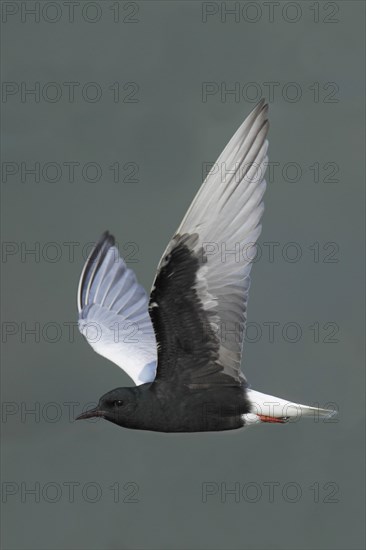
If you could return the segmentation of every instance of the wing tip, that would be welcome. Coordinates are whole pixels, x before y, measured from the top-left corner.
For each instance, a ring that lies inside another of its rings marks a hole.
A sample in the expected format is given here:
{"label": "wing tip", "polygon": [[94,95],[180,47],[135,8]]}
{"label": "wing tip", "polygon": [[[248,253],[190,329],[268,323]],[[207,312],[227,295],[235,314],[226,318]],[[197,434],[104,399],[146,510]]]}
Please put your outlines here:
{"label": "wing tip", "polygon": [[260,100],[255,106],[252,110],[252,113],[256,113],[257,117],[260,114],[267,116],[269,111],[269,104],[264,97],[260,99]]}
{"label": "wing tip", "polygon": [[107,230],[105,230],[102,234],[100,238],[99,238],[95,247],[96,249],[99,245],[101,247],[104,243],[105,241],[109,241],[109,246],[114,246],[115,244],[115,237]]}
{"label": "wing tip", "polygon": [[113,246],[115,246],[115,237],[107,230],[105,230],[100,237],[92,249],[87,259],[86,260],[80,276],[77,294],[77,302],[78,312],[80,313],[84,306],[82,299],[82,294],[84,286],[86,280],[91,266],[96,263],[98,257],[98,264],[102,261],[107,251]]}
{"label": "wing tip", "polygon": [[268,119],[269,111],[269,105],[263,97],[259,103],[258,103],[256,108],[254,109],[255,111],[258,107],[258,112],[256,113],[255,120],[259,119],[260,117],[262,118],[262,122],[260,128],[261,131],[264,128],[266,128],[266,134],[269,128],[269,117]]}

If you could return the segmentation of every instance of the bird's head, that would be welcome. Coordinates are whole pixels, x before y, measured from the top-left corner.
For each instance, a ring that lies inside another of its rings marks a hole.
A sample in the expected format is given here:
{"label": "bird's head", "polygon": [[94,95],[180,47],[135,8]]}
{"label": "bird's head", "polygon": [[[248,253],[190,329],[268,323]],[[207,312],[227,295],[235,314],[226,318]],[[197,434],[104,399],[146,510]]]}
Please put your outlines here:
{"label": "bird's head", "polygon": [[120,426],[128,426],[130,420],[133,416],[137,405],[135,388],[117,388],[101,396],[97,407],[87,411],[78,416],[76,420],[93,418],[94,417],[101,417]]}

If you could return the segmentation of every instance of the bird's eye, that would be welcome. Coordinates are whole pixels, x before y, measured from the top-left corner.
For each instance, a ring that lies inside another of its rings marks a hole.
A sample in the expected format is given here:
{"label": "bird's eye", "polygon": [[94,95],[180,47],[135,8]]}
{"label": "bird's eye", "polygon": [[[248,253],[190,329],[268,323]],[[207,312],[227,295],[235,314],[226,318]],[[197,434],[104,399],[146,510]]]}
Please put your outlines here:
{"label": "bird's eye", "polygon": [[119,407],[123,405],[123,401],[121,400],[117,400],[113,402],[113,405]]}

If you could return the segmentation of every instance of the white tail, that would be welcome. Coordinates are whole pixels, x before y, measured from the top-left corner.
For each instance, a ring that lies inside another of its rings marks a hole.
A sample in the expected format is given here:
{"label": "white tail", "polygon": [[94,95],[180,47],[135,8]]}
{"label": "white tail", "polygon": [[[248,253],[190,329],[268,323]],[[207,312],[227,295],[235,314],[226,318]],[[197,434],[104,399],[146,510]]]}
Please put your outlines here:
{"label": "white tail", "polygon": [[262,422],[285,422],[291,419],[299,419],[303,417],[313,417],[314,419],[325,418],[329,418],[334,415],[337,411],[316,407],[312,407],[292,402],[273,396],[262,393],[254,390],[248,389],[247,396],[251,404],[252,409],[250,414],[242,415],[246,425],[255,424]]}

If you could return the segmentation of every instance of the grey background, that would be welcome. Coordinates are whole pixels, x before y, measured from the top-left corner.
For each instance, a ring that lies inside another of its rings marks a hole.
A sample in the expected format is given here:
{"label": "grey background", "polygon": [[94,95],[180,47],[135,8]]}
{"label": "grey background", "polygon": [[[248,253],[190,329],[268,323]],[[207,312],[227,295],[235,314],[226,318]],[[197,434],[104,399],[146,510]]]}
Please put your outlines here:
{"label": "grey background", "polygon": [[[363,280],[363,79],[364,3],[356,2],[319,3],[320,22],[316,23],[309,2],[298,2],[302,13],[296,23],[285,21],[297,15],[282,3],[271,22],[263,2],[258,22],[250,22],[255,12],[222,21],[220,12],[203,23],[201,2],[137,2],[136,24],[122,21],[135,8],[121,3],[121,22],[113,22],[112,2],[96,2],[103,15],[94,25],[81,17],[81,1],[72,24],[63,5],[61,19],[52,24],[52,5],[38,24],[30,15],[23,23],[19,12],[3,23],[3,81],[27,84],[57,82],[64,92],[57,103],[12,95],[2,100],[3,162],[23,163],[98,162],[103,172],[100,182],[85,181],[78,169],[74,183],[70,183],[65,167],[58,182],[13,176],[2,182],[2,235],[4,243],[12,243],[14,254],[3,258],[3,329],[8,331],[11,321],[19,332],[3,340],[2,479],[19,489],[13,496],[3,492],[2,517],[3,549],[15,549],[363,549],[364,479]],[[71,422],[66,403],[77,402],[72,417],[108,390],[131,382],[118,367],[96,355],[77,332],[71,342],[64,323],[76,321],[75,293],[83,261],[81,248],[107,229],[114,233],[121,247],[132,241],[138,248],[132,265],[144,286],[149,290],[159,257],[202,181],[202,162],[213,161],[254,104],[246,98],[212,96],[202,102],[202,82],[256,83],[269,99],[264,82],[278,82],[270,108],[270,157],[281,165],[268,187],[262,237],[263,258],[254,266],[248,321],[261,324],[262,338],[245,346],[244,371],[255,389],[304,403],[335,403],[339,410],[337,423],[306,421],[281,426],[269,425],[231,433],[172,435],[124,430],[106,422]],[[68,102],[64,82],[97,82],[104,92],[99,102],[89,103],[77,92],[75,102]],[[115,162],[139,164],[138,183],[113,183],[109,166]],[[135,81],[139,86],[136,103],[114,102],[108,85]],[[323,181],[330,170],[321,168],[319,183],[314,183],[311,164],[338,163],[338,182]],[[299,341],[291,344],[280,332],[287,322],[297,322],[302,331]],[[289,162],[297,162],[303,171],[299,181],[290,183],[280,171]],[[302,258],[291,264],[281,253],[287,242],[297,242]],[[302,97],[292,103],[282,91],[289,81],[301,88]],[[220,483],[240,484],[240,500],[219,492]],[[219,491],[203,502],[201,484],[211,481]],[[270,320],[282,323],[271,344],[264,324]],[[337,83],[336,102],[328,102],[323,85]],[[95,504],[93,489],[85,495],[85,483],[95,482],[103,494]],[[20,249],[40,246],[39,262],[32,256],[21,257]],[[30,494],[21,496],[21,486],[31,488],[40,483],[40,501]],[[135,486],[123,487],[128,481],[138,485],[137,502],[122,502]],[[327,321],[338,325],[337,342],[323,341],[330,332]],[[269,259],[264,242],[279,242],[273,263]],[[70,503],[65,482],[78,481],[74,501]],[[339,246],[332,263],[325,258],[329,241]],[[22,329],[40,325],[39,343]],[[110,486],[119,482],[122,496],[115,504]],[[320,342],[316,344],[310,325],[320,323]],[[269,498],[267,482],[278,483],[272,503]],[[319,81],[320,95],[317,103],[309,86]],[[309,248],[317,241],[321,249],[318,262]],[[69,260],[66,243],[75,242],[75,257]],[[52,263],[55,248],[46,243],[56,243],[62,255]],[[334,9],[336,23],[323,21]],[[38,410],[39,417],[23,413],[25,408]],[[314,483],[319,484],[319,502],[314,498]]]}

